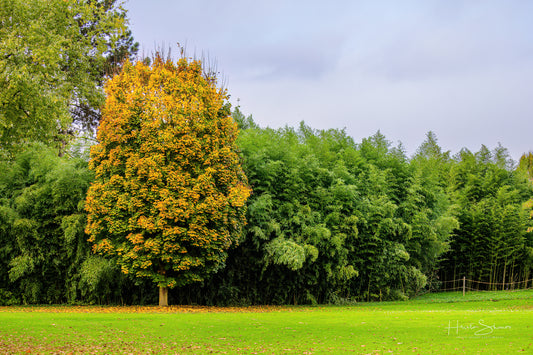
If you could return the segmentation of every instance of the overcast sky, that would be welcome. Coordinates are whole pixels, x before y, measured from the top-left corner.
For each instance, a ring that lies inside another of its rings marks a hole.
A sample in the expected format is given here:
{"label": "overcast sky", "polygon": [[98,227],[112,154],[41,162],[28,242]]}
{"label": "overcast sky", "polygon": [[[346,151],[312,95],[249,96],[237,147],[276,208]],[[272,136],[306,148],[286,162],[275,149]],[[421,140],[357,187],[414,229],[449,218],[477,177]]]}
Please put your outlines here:
{"label": "overcast sky", "polygon": [[145,53],[151,53],[155,47],[171,46],[174,53],[178,55],[177,42],[185,46],[189,55],[210,57],[222,74],[233,104],[239,103],[243,112],[252,115],[259,125],[272,127],[297,126],[302,120],[315,129],[343,128],[358,142],[380,130],[395,146],[400,140],[409,154],[413,154],[430,130],[436,133],[441,148],[456,153],[463,147],[477,152],[483,143],[492,150],[500,141],[516,161],[522,153],[533,150],[533,1],[447,0],[393,1],[314,0],[296,1],[192,0],[186,1],[156,0],[130,0],[125,3],[134,37]]}

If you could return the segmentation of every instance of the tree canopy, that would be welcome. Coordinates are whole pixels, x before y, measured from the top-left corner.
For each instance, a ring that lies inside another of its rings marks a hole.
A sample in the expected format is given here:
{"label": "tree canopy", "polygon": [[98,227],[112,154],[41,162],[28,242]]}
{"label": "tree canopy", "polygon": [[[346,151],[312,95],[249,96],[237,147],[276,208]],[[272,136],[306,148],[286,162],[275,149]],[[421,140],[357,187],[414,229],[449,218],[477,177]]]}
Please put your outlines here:
{"label": "tree canopy", "polygon": [[114,257],[123,272],[139,277],[149,278],[160,287],[162,297],[159,301],[164,305],[167,287],[171,288],[203,280],[210,273],[223,267],[227,248],[239,242],[245,222],[245,203],[250,193],[235,145],[238,129],[231,116],[226,102],[227,94],[216,86],[216,78],[205,74],[201,63],[183,58],[176,63],[156,57],[152,65],[126,62],[121,72],[106,84],[107,97],[97,138],[99,143],[91,148],[90,168],[95,172],[95,180],[88,191],[87,200],[88,222],[86,229],[95,252]]}
{"label": "tree canopy", "polygon": [[63,139],[73,120],[73,115],[82,121],[88,111],[98,109],[104,99],[101,83],[106,64],[118,59],[121,53],[135,49],[128,31],[124,10],[114,5],[115,1],[39,0],[35,1],[15,0],[0,0],[0,87],[0,141],[4,153],[15,150],[34,141],[56,144]]}

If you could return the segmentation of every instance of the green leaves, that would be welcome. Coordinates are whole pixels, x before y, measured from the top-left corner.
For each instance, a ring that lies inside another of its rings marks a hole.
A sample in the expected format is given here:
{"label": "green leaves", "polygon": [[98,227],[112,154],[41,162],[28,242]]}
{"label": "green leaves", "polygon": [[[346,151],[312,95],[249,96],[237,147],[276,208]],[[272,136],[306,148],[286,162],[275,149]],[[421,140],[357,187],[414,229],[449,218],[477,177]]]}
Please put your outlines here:
{"label": "green leaves", "polygon": [[[41,145],[37,144],[25,152],[17,155],[15,161],[2,163],[2,173],[0,177],[0,189],[3,197],[0,201],[0,252],[2,259],[0,263],[0,288],[8,288],[22,301],[30,303],[72,302],[82,295],[78,294],[83,287],[79,283],[80,266],[90,252],[84,232],[86,217],[79,207],[93,175],[88,171],[86,162],[75,158],[58,157],[56,152]],[[87,300],[93,296],[87,295]]]}
{"label": "green leaves", "polygon": [[304,248],[292,240],[287,240],[281,237],[279,237],[274,239],[265,245],[266,256],[265,254],[267,265],[270,261],[275,264],[287,266],[291,270],[295,271],[302,268],[306,258],[306,252]]}
{"label": "green leaves", "polygon": [[513,280],[520,281],[526,278],[532,265],[528,255],[527,247],[530,240],[528,229],[531,223],[526,208],[533,192],[533,186],[522,173],[523,167],[516,171],[510,170],[509,158],[505,149],[500,146],[491,152],[484,145],[480,151],[474,154],[468,151],[463,151],[456,157],[456,161],[452,168],[450,187],[456,204],[455,208],[460,227],[455,228],[453,239],[446,257],[447,261],[443,263],[443,275],[465,275],[469,278],[491,283]]}
{"label": "green leaves", "polygon": [[126,23],[124,17],[119,15],[121,10],[110,8],[105,9],[98,2],[88,1],[60,0],[46,1],[0,0],[0,85],[3,89],[0,93],[0,139],[3,149],[14,151],[34,140],[49,143],[57,143],[72,122],[71,110],[76,111],[78,107],[97,108],[103,103],[103,93],[100,87],[103,67],[109,50],[109,45],[118,41],[126,30]]}
{"label": "green leaves", "polygon": [[25,255],[20,255],[11,260],[9,264],[10,268],[9,273],[9,278],[11,282],[16,281],[21,278],[30,274],[34,271],[35,265],[33,260],[30,255],[24,254]]}
{"label": "green leaves", "polygon": [[519,163],[518,170],[526,173],[531,181],[532,179],[533,181],[533,152],[530,152],[526,154],[525,153],[520,157]]}
{"label": "green leaves", "polygon": [[[399,149],[392,148],[380,133],[366,141],[359,147],[341,130],[315,131],[301,123],[298,131],[288,128],[278,130],[251,128],[243,132],[239,140],[244,157],[245,169],[254,188],[254,194],[249,202],[247,237],[242,248],[235,250],[237,259],[255,260],[257,264],[252,270],[261,270],[261,282],[256,283],[258,293],[283,298],[293,293],[302,302],[311,299],[322,301],[331,295],[347,297],[351,294],[362,294],[361,289],[379,292],[380,288],[387,298],[390,292],[384,288],[401,288],[409,269],[407,265],[413,262],[406,247],[418,220],[401,215],[408,208],[414,213],[428,210],[422,197],[411,205],[398,205],[399,202],[414,200],[420,192],[413,188],[408,162]],[[398,271],[382,275],[378,283],[370,275],[377,273],[383,260],[391,263],[389,267]],[[399,253],[382,253],[391,242]],[[425,254],[428,247],[420,245],[419,254]],[[427,218],[427,229],[432,229],[431,219]]]}

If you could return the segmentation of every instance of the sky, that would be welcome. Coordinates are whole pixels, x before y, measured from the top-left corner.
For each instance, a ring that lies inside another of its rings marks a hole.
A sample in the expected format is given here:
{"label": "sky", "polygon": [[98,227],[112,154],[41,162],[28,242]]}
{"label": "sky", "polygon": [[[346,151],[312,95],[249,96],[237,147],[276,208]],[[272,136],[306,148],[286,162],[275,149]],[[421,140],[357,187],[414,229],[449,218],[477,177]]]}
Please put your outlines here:
{"label": "sky", "polygon": [[467,0],[389,0],[360,1],[354,0],[284,0],[193,0],[128,0],[125,4],[134,38],[140,45],[140,52],[148,55],[156,49],[170,48],[175,56],[179,55],[178,43],[185,48],[188,56],[203,58],[220,73],[221,80],[231,96],[230,101],[262,127],[298,126],[301,120],[314,129],[341,128],[358,143],[379,131],[396,147],[400,141],[408,155],[414,154],[429,130],[434,132],[442,149],[454,154],[464,147],[476,153],[483,144],[492,150],[500,143],[517,161],[524,152],[533,151],[533,1]]}

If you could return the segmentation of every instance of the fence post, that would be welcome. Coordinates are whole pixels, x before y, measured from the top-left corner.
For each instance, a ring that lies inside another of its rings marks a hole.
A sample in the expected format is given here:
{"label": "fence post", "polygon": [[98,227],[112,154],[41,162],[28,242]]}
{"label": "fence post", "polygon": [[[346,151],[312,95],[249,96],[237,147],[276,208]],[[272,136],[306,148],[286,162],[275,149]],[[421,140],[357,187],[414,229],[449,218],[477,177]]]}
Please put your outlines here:
{"label": "fence post", "polygon": [[465,288],[466,285],[466,278],[464,275],[463,280],[463,298],[465,295],[466,286]]}

